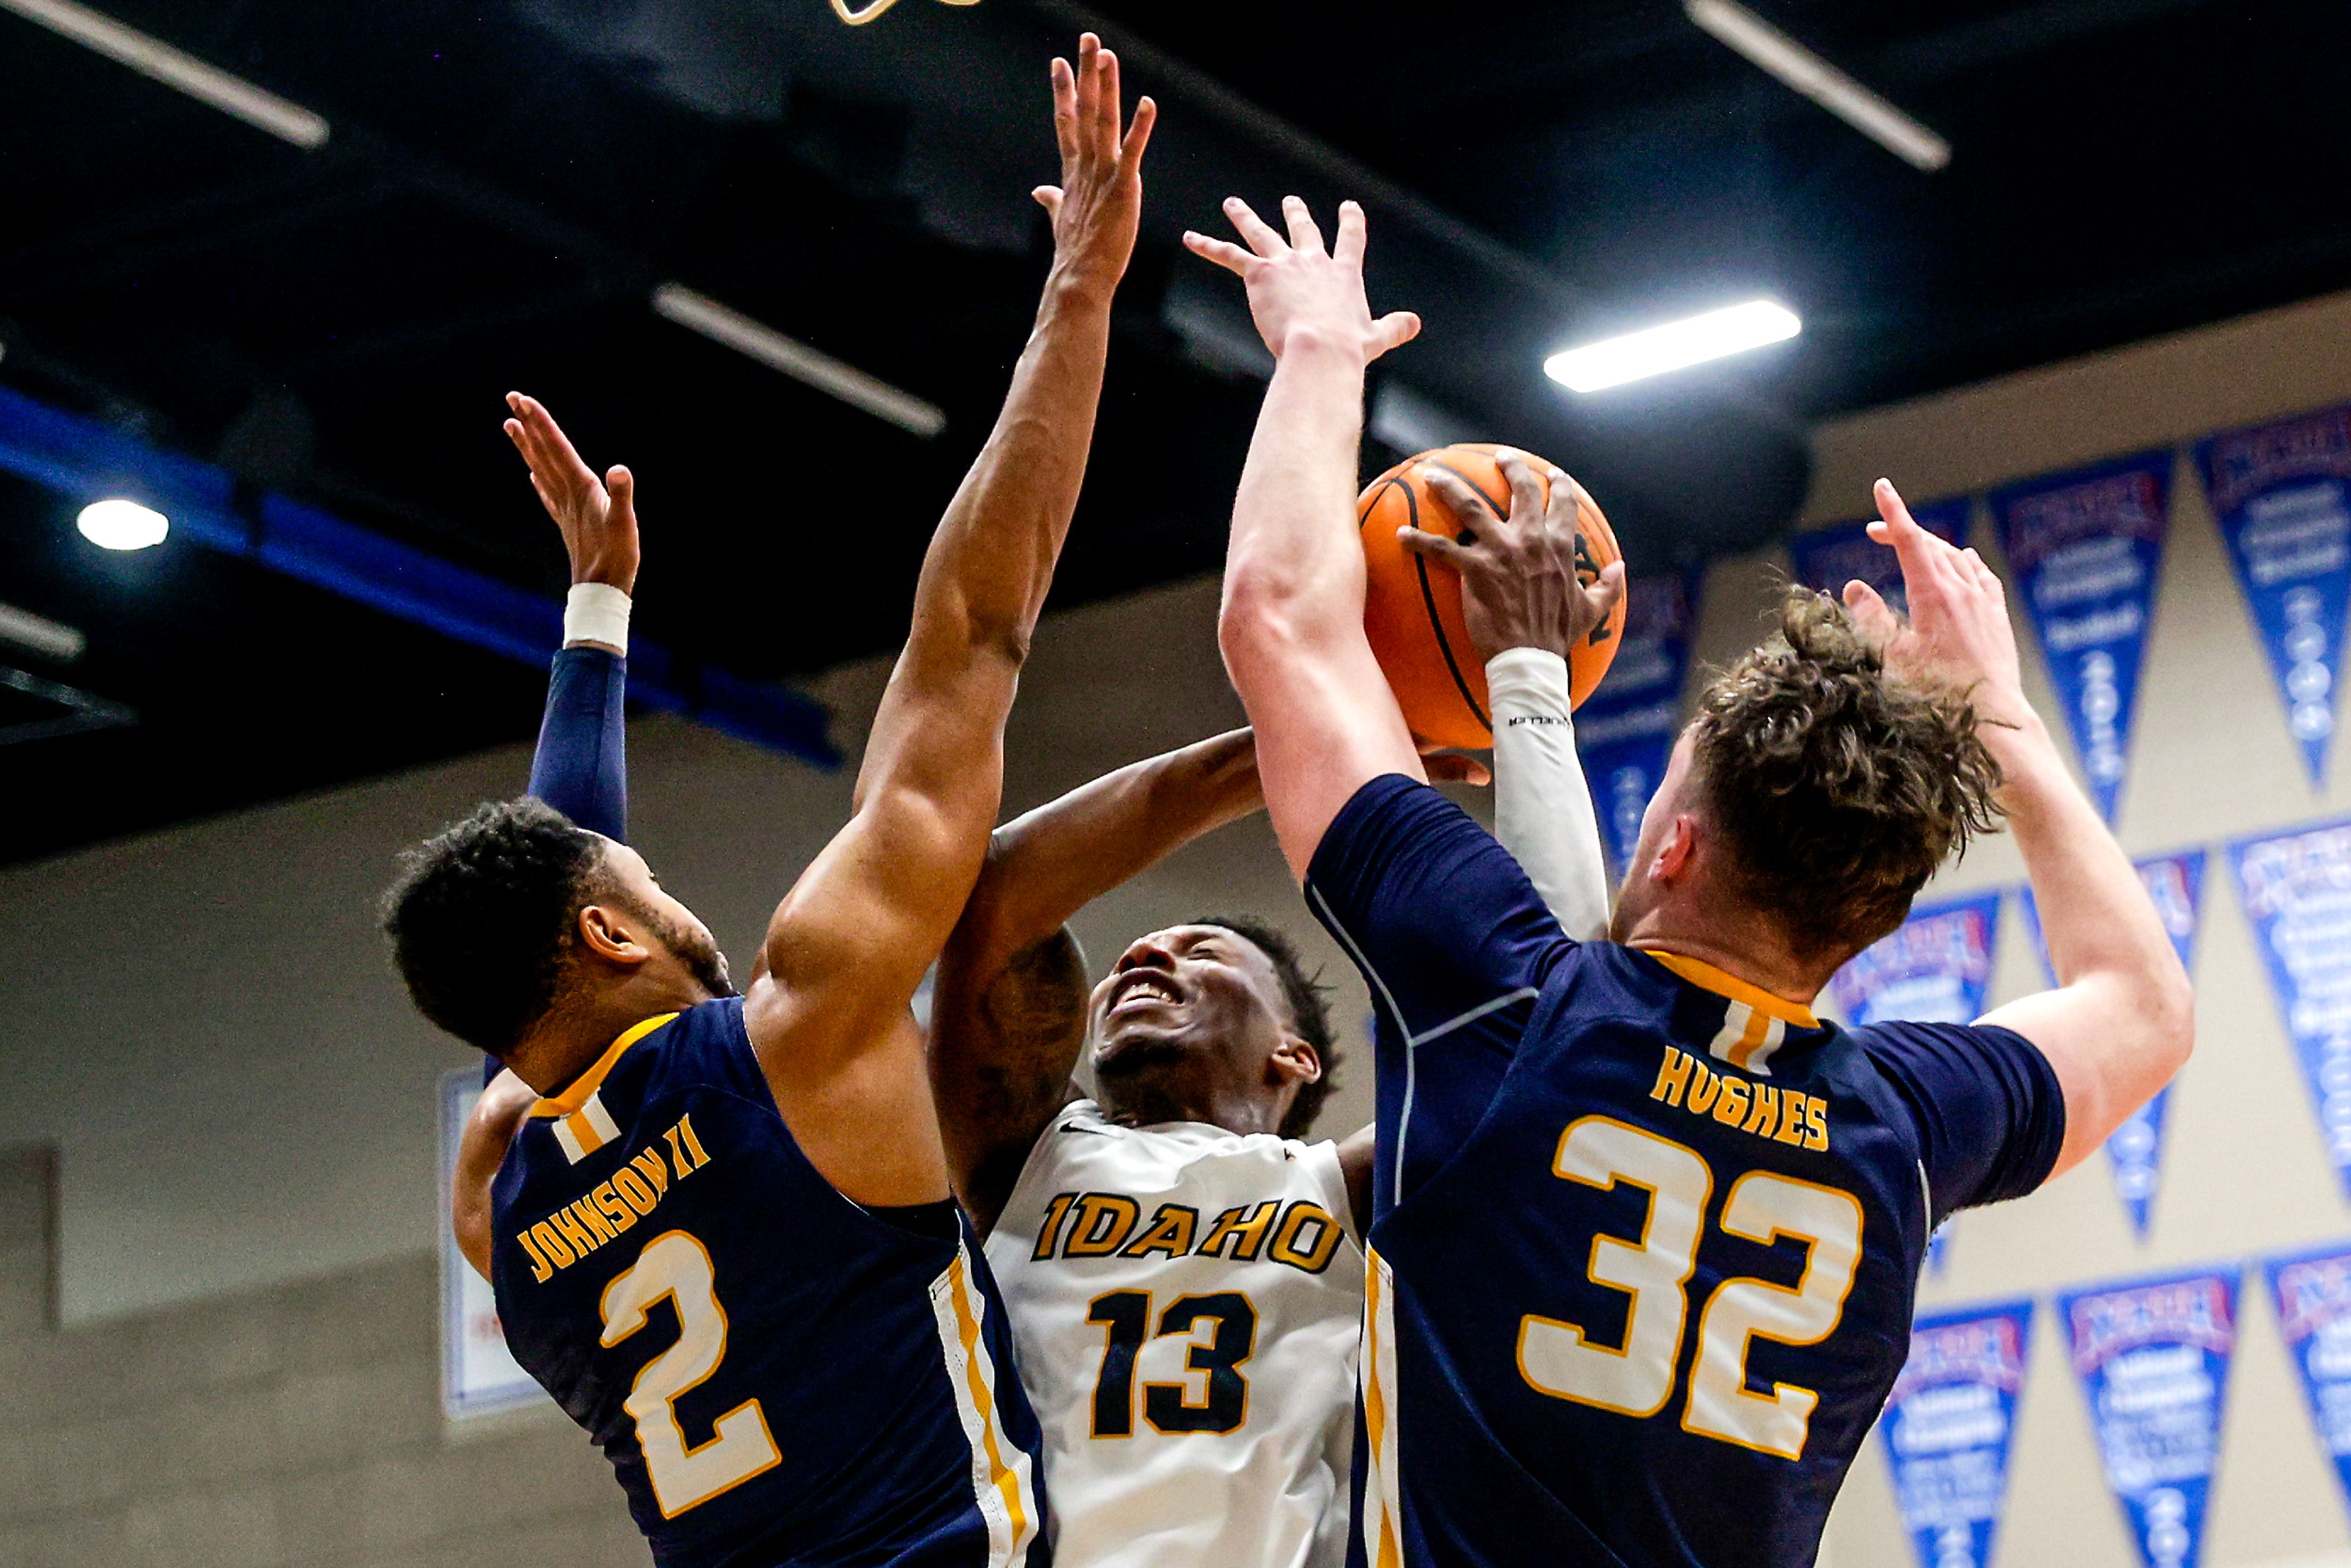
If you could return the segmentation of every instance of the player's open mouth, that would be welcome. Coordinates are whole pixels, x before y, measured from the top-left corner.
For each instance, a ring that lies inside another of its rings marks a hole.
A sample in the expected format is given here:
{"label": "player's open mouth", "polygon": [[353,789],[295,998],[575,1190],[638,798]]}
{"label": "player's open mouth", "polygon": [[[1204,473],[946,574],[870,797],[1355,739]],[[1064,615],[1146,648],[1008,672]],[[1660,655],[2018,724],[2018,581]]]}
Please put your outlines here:
{"label": "player's open mouth", "polygon": [[1109,1016],[1115,1017],[1134,1008],[1155,1004],[1179,1005],[1182,999],[1173,984],[1155,977],[1138,975],[1122,984],[1108,1010]]}

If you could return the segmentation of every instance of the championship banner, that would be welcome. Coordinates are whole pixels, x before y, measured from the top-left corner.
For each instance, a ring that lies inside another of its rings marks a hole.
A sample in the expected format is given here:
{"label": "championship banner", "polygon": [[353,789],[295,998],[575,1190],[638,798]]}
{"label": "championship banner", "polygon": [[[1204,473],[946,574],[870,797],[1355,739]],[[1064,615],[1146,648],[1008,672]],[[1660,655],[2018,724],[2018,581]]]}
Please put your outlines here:
{"label": "championship banner", "polygon": [[538,1383],[516,1363],[505,1342],[491,1286],[475,1272],[460,1253],[445,1215],[445,1200],[453,1184],[463,1131],[484,1086],[475,1069],[457,1069],[444,1074],[439,1086],[441,1198],[444,1218],[439,1225],[442,1324],[443,1406],[445,1417],[455,1420],[517,1408],[547,1398]]}
{"label": "championship banner", "polygon": [[2247,919],[2253,925],[2285,1026],[2302,1064],[2331,1163],[2351,1190],[2351,819],[2275,835],[2238,841],[2229,850]]}
{"label": "championship banner", "polygon": [[2259,632],[2314,788],[2321,786],[2335,722],[2335,695],[2351,591],[2351,408],[2337,408],[2253,428],[2220,433],[2196,444],[2195,455],[2238,580]]}
{"label": "championship banner", "polygon": [[1988,1568],[2004,1501],[2016,1410],[2026,1371],[2032,1302],[2026,1301],[1923,1316],[1914,1324],[1908,1357],[1886,1404],[1881,1425],[1896,1500],[1923,1568]]}
{"label": "championship banner", "polygon": [[1593,796],[1604,841],[1619,876],[1631,861],[1644,813],[1663,776],[1682,722],[1682,696],[1696,607],[1695,580],[1677,576],[1635,580],[1627,583],[1626,622],[1615,657],[1598,688],[1576,713],[1573,726],[1580,759]]}
{"label": "championship banner", "polygon": [[2035,627],[2053,685],[2064,708],[2094,798],[2106,821],[2113,821],[2126,772],[2135,699],[2166,534],[2172,455],[2159,450],[1995,492],[1991,499],[2003,546],[2028,618]]}
{"label": "championship banner", "polygon": [[2318,1435],[2351,1500],[2351,1246],[2339,1244],[2319,1250],[2268,1260],[2266,1271],[2288,1350],[2300,1372]]}
{"label": "championship banner", "polygon": [[[2132,1221],[2137,1238],[2144,1243],[2150,1229],[2152,1203],[2159,1184],[2162,1139],[2169,1088],[2168,1084],[2125,1120],[2106,1140],[2105,1150],[2116,1191]],[[2206,853],[2200,849],[2134,862],[2184,968],[2192,969]],[[2022,894],[2028,931],[2051,987],[2058,984],[2042,931],[2033,894],[2028,885]]]}
{"label": "championship banner", "polygon": [[[1803,586],[1841,599],[1845,583],[1855,579],[1866,582],[1898,612],[1907,613],[1898,560],[1894,550],[1867,538],[1867,521],[1855,521],[1798,532],[1787,540],[1795,580]],[[1965,496],[1911,509],[1913,517],[1925,528],[1954,545],[1964,546],[1972,502]]]}
{"label": "championship banner", "polygon": [[1982,1015],[1994,955],[2001,894],[1995,892],[1915,910],[1902,926],[1853,958],[1830,979],[1827,994],[1849,1028],[1891,1020],[1967,1023]]}
{"label": "championship banner", "polygon": [[2057,1309],[2090,1410],[2107,1480],[2121,1503],[2145,1568],[2193,1568],[2199,1560],[2209,1490],[2217,1464],[2226,1376],[2235,1337],[2236,1272],[2208,1272],[2094,1289],[2058,1297]]}

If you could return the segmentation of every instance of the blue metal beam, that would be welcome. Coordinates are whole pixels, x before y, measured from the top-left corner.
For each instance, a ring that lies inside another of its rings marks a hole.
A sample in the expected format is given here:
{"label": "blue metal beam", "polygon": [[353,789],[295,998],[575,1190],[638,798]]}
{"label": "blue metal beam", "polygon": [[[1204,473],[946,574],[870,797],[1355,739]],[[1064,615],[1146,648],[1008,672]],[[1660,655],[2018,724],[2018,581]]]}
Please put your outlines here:
{"label": "blue metal beam", "polygon": [[[561,605],[284,497],[265,494],[250,518],[236,510],[232,476],[224,469],[171,452],[0,387],[0,466],[85,502],[120,494],[163,511],[174,530],[198,545],[257,564],[493,653],[544,666],[561,642]],[[823,707],[801,693],[676,658],[656,644],[632,637],[630,695],[652,706],[678,711],[725,733],[829,769],[840,766]]]}

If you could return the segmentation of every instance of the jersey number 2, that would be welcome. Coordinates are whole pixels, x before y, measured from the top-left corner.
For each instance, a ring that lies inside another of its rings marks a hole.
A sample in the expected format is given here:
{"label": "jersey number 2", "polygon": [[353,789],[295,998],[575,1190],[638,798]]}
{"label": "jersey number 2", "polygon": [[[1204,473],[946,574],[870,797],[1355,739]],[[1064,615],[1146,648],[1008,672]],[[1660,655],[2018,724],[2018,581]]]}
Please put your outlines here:
{"label": "jersey number 2", "polygon": [[756,1398],[717,1417],[708,1441],[688,1445],[674,1403],[716,1373],[726,1353],[728,1322],[716,1295],[713,1263],[704,1244],[684,1230],[672,1230],[647,1243],[632,1267],[611,1282],[601,1297],[602,1345],[612,1348],[644,1327],[650,1308],[665,1297],[673,1301],[680,1328],[678,1342],[652,1359],[640,1372],[623,1406],[633,1420],[657,1504],[664,1519],[672,1519],[780,1463],[780,1457]]}
{"label": "jersey number 2", "polygon": [[[1591,1115],[1570,1124],[1558,1145],[1553,1175],[1604,1192],[1622,1184],[1647,1189],[1647,1217],[1638,1243],[1603,1234],[1593,1240],[1588,1278],[1630,1297],[1622,1343],[1614,1348],[1588,1342],[1580,1325],[1530,1314],[1521,1321],[1517,1357],[1525,1380],[1541,1393],[1638,1417],[1658,1415],[1671,1397],[1689,1308],[1685,1287],[1693,1272],[1714,1177],[1705,1161],[1689,1148],[1610,1118]],[[1860,1255],[1864,1211],[1849,1193],[1760,1170],[1734,1181],[1719,1218],[1723,1232],[1768,1245],[1787,1238],[1807,1244],[1806,1262],[1795,1290],[1745,1277],[1721,1281],[1702,1311],[1681,1426],[1689,1432],[1792,1460],[1802,1457],[1817,1392],[1782,1383],[1766,1395],[1748,1389],[1747,1355],[1755,1337],[1794,1346],[1820,1343],[1837,1327]]]}
{"label": "jersey number 2", "polygon": [[[1186,1361],[1188,1371],[1206,1374],[1205,1398],[1194,1403],[1184,1383],[1156,1383],[1144,1385],[1144,1418],[1164,1434],[1231,1432],[1246,1419],[1248,1387],[1239,1368],[1252,1354],[1259,1320],[1247,1296],[1229,1291],[1180,1297],[1159,1316],[1158,1335],[1187,1335],[1194,1340]],[[1105,1349],[1093,1402],[1092,1435],[1096,1437],[1126,1437],[1133,1433],[1136,1356],[1149,1333],[1152,1299],[1145,1291],[1125,1291],[1106,1293],[1092,1301],[1087,1321],[1105,1327]],[[1196,1337],[1202,1324],[1214,1324],[1213,1336],[1204,1343]]]}

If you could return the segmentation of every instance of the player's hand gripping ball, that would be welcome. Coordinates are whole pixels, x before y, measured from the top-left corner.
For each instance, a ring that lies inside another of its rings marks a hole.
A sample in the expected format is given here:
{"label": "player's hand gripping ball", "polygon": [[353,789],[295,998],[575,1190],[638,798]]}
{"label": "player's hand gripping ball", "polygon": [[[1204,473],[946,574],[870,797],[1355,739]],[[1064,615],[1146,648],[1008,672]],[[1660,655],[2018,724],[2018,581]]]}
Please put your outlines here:
{"label": "player's hand gripping ball", "polygon": [[[1485,670],[1466,632],[1458,572],[1410,552],[1398,541],[1398,528],[1408,526],[1458,537],[1461,526],[1444,502],[1427,491],[1417,472],[1423,465],[1447,468],[1485,497],[1500,516],[1509,516],[1512,496],[1494,455],[1503,448],[1489,444],[1459,444],[1411,457],[1372,481],[1359,497],[1359,527],[1368,570],[1365,623],[1368,639],[1413,734],[1425,744],[1479,749],[1492,745]],[[1569,653],[1573,703],[1580,706],[1603,678],[1614,656],[1625,622],[1621,599],[1600,625]],[[1585,495],[1577,507],[1576,573],[1587,588],[1622,553],[1604,517]],[[1548,497],[1550,463],[1528,455]]]}

